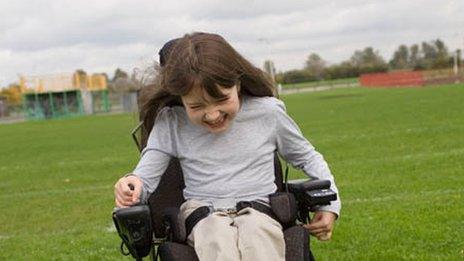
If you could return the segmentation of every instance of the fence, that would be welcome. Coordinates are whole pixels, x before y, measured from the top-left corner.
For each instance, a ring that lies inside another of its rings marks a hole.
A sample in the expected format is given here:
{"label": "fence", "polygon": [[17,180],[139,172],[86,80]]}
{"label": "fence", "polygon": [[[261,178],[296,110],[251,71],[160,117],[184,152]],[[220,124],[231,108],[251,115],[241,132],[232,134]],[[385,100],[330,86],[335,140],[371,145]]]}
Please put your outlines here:
{"label": "fence", "polygon": [[0,100],[0,123],[11,123],[24,121],[30,119],[36,120],[43,119],[54,118],[53,115],[57,116],[66,115],[71,117],[74,116],[88,114],[114,113],[135,112],[139,109],[137,102],[138,96],[137,92],[124,93],[104,92],[88,92],[90,102],[86,104],[87,108],[84,108],[84,104],[77,99],[71,99],[72,93],[66,93],[66,95],[59,93],[49,94],[38,96],[32,94],[24,95],[23,104],[15,105],[9,104],[4,100]]}
{"label": "fence", "polygon": [[444,84],[449,83],[464,82],[464,74],[461,69],[461,73],[457,74],[452,71],[453,70],[445,69],[443,70],[417,71],[402,71],[383,73],[379,73],[365,74],[361,75],[359,81],[361,86],[374,87],[383,87],[406,86],[420,86],[436,84]]}

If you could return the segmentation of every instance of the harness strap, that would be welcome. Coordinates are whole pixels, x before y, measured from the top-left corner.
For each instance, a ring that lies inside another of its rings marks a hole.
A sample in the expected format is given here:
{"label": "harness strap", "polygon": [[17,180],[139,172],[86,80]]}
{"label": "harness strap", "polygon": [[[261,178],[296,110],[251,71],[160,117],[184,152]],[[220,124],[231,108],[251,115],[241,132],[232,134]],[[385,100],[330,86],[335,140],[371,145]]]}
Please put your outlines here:
{"label": "harness strap", "polygon": [[211,212],[209,207],[207,206],[203,206],[196,209],[186,218],[185,223],[186,229],[186,233],[187,237],[191,232],[194,226],[201,220],[209,215],[210,213]]}
{"label": "harness strap", "polygon": [[237,211],[238,212],[243,209],[249,207],[250,207],[262,213],[267,215],[272,218],[276,220],[280,223],[280,222],[276,217],[274,213],[271,208],[266,205],[256,201],[241,201],[239,202],[238,202],[236,207]]}

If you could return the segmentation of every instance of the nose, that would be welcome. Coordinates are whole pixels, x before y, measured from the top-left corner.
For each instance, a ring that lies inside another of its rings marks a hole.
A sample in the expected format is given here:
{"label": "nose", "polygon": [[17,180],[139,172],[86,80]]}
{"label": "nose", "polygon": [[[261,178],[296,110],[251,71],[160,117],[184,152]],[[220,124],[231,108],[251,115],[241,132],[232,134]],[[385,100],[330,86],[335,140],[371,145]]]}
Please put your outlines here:
{"label": "nose", "polygon": [[204,119],[206,121],[213,121],[217,119],[221,116],[221,114],[219,110],[211,110],[213,111],[209,111],[205,112]]}

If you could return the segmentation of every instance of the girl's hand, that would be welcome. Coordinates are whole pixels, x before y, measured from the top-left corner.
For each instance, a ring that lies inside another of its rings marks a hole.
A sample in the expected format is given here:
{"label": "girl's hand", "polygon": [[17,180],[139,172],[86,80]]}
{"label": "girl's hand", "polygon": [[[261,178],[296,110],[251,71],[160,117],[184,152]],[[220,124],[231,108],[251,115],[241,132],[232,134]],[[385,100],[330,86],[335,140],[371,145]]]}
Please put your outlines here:
{"label": "girl's hand", "polygon": [[115,203],[118,208],[125,208],[136,204],[140,201],[140,197],[142,190],[142,182],[139,177],[134,175],[131,175],[120,178],[114,187],[115,199]]}
{"label": "girl's hand", "polygon": [[307,228],[313,236],[316,236],[318,240],[323,241],[325,241],[330,240],[334,226],[335,221],[337,217],[334,213],[326,211],[317,211],[309,224],[306,224],[302,226],[306,228]]}

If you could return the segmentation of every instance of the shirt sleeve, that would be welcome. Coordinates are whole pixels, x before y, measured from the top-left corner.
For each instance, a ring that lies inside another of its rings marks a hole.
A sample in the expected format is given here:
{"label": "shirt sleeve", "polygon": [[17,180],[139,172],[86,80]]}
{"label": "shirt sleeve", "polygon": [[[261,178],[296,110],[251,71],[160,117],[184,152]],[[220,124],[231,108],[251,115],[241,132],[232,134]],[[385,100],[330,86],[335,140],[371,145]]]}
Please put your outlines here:
{"label": "shirt sleeve", "polygon": [[142,180],[143,184],[141,199],[140,199],[142,203],[146,204],[150,195],[157,187],[164,172],[165,172],[172,157],[176,156],[176,151],[173,131],[175,130],[174,125],[175,116],[170,108],[164,108],[159,113],[155,121],[155,123],[147,141],[147,146],[141,151],[141,158],[136,167],[133,171],[133,175],[137,176]]}
{"label": "shirt sleeve", "polygon": [[323,179],[330,180],[331,184],[331,189],[337,193],[337,200],[326,206],[322,206],[317,209],[332,212],[339,216],[341,207],[341,203],[337,187],[333,175],[332,175],[327,163],[321,154],[315,150],[314,146],[303,136],[298,126],[288,115],[285,110],[285,106],[282,101],[276,100],[275,112],[276,116],[276,130],[277,148],[280,155],[294,167],[304,172],[308,176],[313,179]]}

